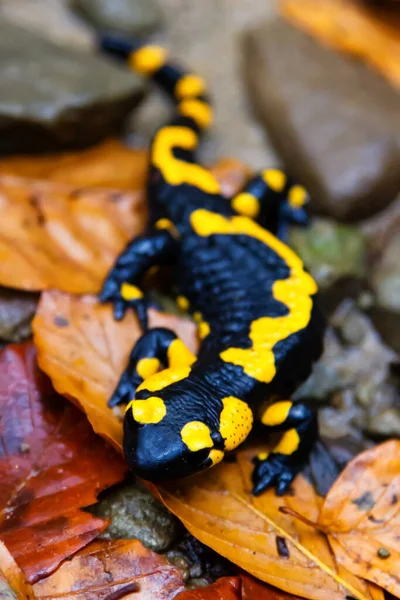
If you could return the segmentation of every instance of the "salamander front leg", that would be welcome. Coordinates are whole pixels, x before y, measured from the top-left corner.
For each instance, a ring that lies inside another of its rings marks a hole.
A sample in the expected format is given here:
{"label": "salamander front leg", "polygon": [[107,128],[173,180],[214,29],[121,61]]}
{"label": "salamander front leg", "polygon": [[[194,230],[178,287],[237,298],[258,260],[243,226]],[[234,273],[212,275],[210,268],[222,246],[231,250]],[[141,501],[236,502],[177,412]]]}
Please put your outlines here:
{"label": "salamander front leg", "polygon": [[109,408],[123,403],[125,404],[133,399],[137,387],[145,380],[156,373],[162,368],[168,367],[175,368],[178,366],[184,366],[192,364],[196,357],[189,351],[185,345],[177,336],[175,332],[166,328],[152,328],[145,333],[139,339],[132,350],[127,368],[122,375],[118,384],[113,394],[108,403]]}
{"label": "salamander front leg", "polygon": [[271,432],[285,430],[279,442],[271,452],[261,454],[253,459],[255,467],[253,472],[252,479],[254,485],[252,493],[257,496],[270,486],[276,486],[276,495],[284,495],[294,478],[303,468],[318,436],[317,414],[304,403],[293,403],[289,401],[279,401],[267,407],[261,416],[261,421]]}
{"label": "salamander front leg", "polygon": [[128,307],[132,307],[136,309],[139,320],[144,330],[147,329],[147,320],[148,300],[138,285],[150,267],[172,263],[178,248],[178,241],[173,232],[166,229],[154,229],[150,230],[147,234],[138,237],[128,244],[113,266],[104,283],[100,296],[102,302],[113,301],[114,309],[114,318],[119,321],[123,318]]}
{"label": "salamander front leg", "polygon": [[231,205],[234,211],[238,214],[252,218],[281,239],[286,240],[290,224],[304,226],[308,224],[308,215],[305,207],[309,199],[307,192],[302,186],[296,184],[287,177],[285,173],[277,169],[267,169],[249,181],[243,190],[231,199]]}

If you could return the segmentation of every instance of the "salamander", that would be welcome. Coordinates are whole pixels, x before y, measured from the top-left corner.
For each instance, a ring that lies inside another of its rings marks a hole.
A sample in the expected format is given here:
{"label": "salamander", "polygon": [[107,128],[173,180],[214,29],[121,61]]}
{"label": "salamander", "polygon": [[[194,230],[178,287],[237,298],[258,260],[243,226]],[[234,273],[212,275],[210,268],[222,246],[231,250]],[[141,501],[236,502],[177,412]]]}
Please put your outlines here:
{"label": "salamander", "polygon": [[[304,225],[308,222],[307,191],[278,168],[266,169],[249,180],[242,190],[229,199],[222,195],[220,186],[213,174],[196,161],[195,152],[203,131],[210,126],[213,116],[204,79],[168,62],[166,51],[158,46],[137,46],[131,41],[108,35],[101,38],[101,49],[123,60],[135,71],[150,78],[162,87],[175,103],[175,112],[171,121],[157,130],[152,140],[148,180],[149,224],[144,234],[132,240],[115,262],[104,283],[100,297],[101,301],[113,303],[114,318],[121,320],[129,306],[135,308],[144,331],[132,350],[128,364],[110,400],[109,405],[126,404],[124,423],[124,452],[131,469],[143,478],[155,482],[183,477],[211,467],[243,442],[257,423],[264,432],[280,432],[280,439],[271,451],[254,456],[253,493],[257,495],[270,486],[275,486],[277,494],[284,494],[308,457],[318,434],[316,415],[306,403],[291,401],[291,394],[309,376],[313,362],[321,355],[325,321],[317,304],[317,286],[300,259],[284,242],[290,224]],[[179,307],[190,313],[197,324],[200,346],[196,357],[169,328],[147,328],[148,298],[141,287],[144,276],[152,269],[172,267],[173,287]]]}

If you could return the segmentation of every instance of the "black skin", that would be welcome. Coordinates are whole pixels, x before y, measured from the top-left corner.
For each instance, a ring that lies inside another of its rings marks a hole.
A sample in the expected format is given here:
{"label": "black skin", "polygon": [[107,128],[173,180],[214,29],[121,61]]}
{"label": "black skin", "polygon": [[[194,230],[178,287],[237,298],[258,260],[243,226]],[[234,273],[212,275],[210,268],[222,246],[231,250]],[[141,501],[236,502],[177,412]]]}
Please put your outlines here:
{"label": "black skin", "polygon": [[[252,322],[263,317],[283,317],[289,312],[287,306],[275,299],[272,290],[274,283],[289,277],[289,268],[284,259],[265,243],[249,235],[215,234],[201,237],[194,231],[190,219],[195,210],[204,209],[231,219],[238,214],[229,200],[218,193],[207,193],[200,187],[184,182],[174,186],[168,182],[162,169],[155,165],[152,152],[147,193],[151,219],[145,233],[132,241],[121,254],[105,280],[100,298],[104,302],[113,302],[115,319],[122,319],[128,308],[135,308],[145,332],[133,349],[128,366],[110,400],[109,406],[156,396],[162,400],[167,408],[166,415],[157,423],[138,423],[128,409],[124,421],[124,453],[131,468],[144,479],[160,481],[186,476],[211,466],[210,447],[193,451],[183,442],[180,432],[190,422],[199,421],[209,428],[214,450],[224,450],[225,441],[220,431],[220,419],[223,408],[222,399],[232,396],[245,402],[258,420],[262,404],[288,398],[309,375],[314,361],[321,355],[324,329],[324,321],[313,295],[310,319],[304,328],[277,342],[273,348],[276,373],[270,382],[264,383],[246,374],[242,367],[222,360],[220,354],[230,348],[251,348],[249,335]],[[163,367],[168,367],[168,350],[177,335],[166,328],[147,329],[147,296],[132,300],[122,298],[121,287],[126,282],[139,287],[145,274],[154,267],[172,266],[174,291],[188,299],[191,313],[200,313],[210,327],[210,333],[203,339],[196,359],[188,376],[154,391],[136,389],[143,380],[135,368],[141,358],[157,358]],[[277,494],[284,494],[308,457],[318,434],[316,416],[304,403],[293,403],[284,422],[274,427],[265,427],[266,432],[296,430],[300,439],[299,445],[290,455],[272,452],[267,459],[254,458],[253,493],[257,495],[270,486],[275,486]],[[294,208],[288,201],[287,193],[293,183],[286,177],[286,185],[279,193],[271,189],[260,175],[249,181],[244,190],[257,197],[260,208],[257,220],[268,231],[284,240],[290,224],[307,225],[308,217],[304,206]],[[153,78],[174,98],[175,85],[186,73],[166,63],[153,73]],[[102,49],[126,60],[135,49],[132,42],[106,36],[101,43]],[[202,129],[196,119],[181,114],[177,115],[165,128],[182,127],[200,135]],[[173,154],[182,161],[196,165],[194,152],[174,145]],[[175,227],[168,229],[157,229],[158,219],[168,219]],[[204,94],[195,99],[206,102]]]}

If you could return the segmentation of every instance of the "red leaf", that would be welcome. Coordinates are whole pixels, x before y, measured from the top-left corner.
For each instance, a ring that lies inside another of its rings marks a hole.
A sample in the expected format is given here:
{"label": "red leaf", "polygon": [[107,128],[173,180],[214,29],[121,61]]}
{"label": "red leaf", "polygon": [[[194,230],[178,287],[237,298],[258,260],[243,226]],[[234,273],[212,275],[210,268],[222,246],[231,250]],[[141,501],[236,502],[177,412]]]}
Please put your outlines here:
{"label": "red leaf", "polygon": [[0,353],[0,537],[31,583],[53,571],[62,561],[91,541],[107,526],[107,522],[80,509],[96,502],[96,496],[101,490],[122,480],[126,471],[125,464],[118,454],[94,434],[84,415],[64,400],[53,391],[47,378],[39,371],[36,361],[36,351],[32,344],[10,346]]}
{"label": "red leaf", "polygon": [[63,563],[54,574],[34,585],[35,597],[39,600],[71,599],[76,600],[116,600],[120,598],[127,600],[172,600],[183,588],[182,576],[177,568],[167,563],[166,559],[144,548],[138,540],[116,540],[110,541],[100,540],[92,543],[82,550],[70,561]]}

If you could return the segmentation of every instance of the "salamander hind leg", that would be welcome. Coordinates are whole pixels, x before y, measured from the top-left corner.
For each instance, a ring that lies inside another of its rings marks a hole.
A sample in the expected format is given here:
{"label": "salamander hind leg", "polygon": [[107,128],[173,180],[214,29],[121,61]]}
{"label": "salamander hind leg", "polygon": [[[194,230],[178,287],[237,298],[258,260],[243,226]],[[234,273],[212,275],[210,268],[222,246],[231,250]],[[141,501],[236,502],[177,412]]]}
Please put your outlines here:
{"label": "salamander hind leg", "polygon": [[236,213],[253,219],[284,241],[287,237],[289,225],[292,224],[304,226],[308,224],[308,216],[306,208],[309,198],[305,189],[291,180],[284,172],[278,169],[266,169],[249,181],[243,190],[231,199],[231,206]]}
{"label": "salamander hind leg", "polygon": [[122,375],[118,384],[113,394],[108,403],[109,407],[128,403],[133,397],[137,388],[144,380],[158,372],[160,368],[171,367],[176,367],[177,364],[184,365],[190,364],[195,360],[194,356],[172,330],[165,328],[155,328],[149,330],[138,340],[133,349],[130,356],[128,366]]}
{"label": "salamander hind leg", "polygon": [[318,435],[317,414],[307,405],[302,402],[294,403],[288,400],[282,400],[268,406],[261,415],[261,421],[271,432],[278,431],[284,432],[279,442],[270,453],[263,453],[255,457],[253,461],[255,466],[252,477],[254,487],[252,493],[257,496],[270,486],[275,486],[277,495],[285,494],[294,478],[304,467]]}

